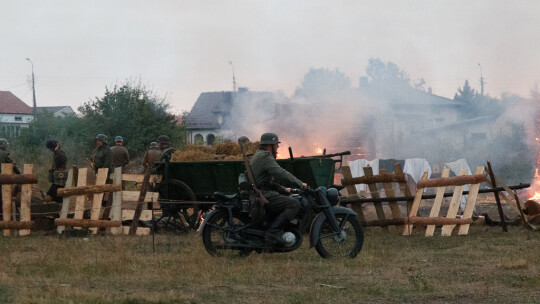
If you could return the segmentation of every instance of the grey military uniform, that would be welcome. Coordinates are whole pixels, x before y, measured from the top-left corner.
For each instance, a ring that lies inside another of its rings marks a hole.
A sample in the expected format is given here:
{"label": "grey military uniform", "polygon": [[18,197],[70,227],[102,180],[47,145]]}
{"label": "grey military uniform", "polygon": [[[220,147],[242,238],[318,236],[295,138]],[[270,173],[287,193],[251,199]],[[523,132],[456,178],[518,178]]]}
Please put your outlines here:
{"label": "grey military uniform", "polygon": [[130,161],[129,153],[127,149],[126,148],[122,146],[117,145],[115,146],[110,148],[112,153],[112,164],[113,168],[120,167],[124,168]]}
{"label": "grey military uniform", "polygon": [[8,152],[0,149],[0,163],[12,163],[13,165],[13,172],[17,174],[19,174],[21,173],[18,167],[17,166],[10,157]]}
{"label": "grey military uniform", "polygon": [[96,147],[93,154],[94,169],[96,174],[97,174],[99,168],[108,168],[109,170],[109,175],[112,171],[112,154],[111,150],[108,145],[104,144],[104,145],[100,147]]}
{"label": "grey military uniform", "polygon": [[267,211],[274,214],[285,212],[289,220],[293,219],[299,211],[300,205],[298,201],[288,196],[279,193],[285,193],[285,187],[298,188],[302,188],[302,182],[293,175],[281,167],[269,151],[261,149],[255,153],[250,161],[250,164],[256,184],[261,190],[264,196],[268,199],[269,203],[265,206]]}

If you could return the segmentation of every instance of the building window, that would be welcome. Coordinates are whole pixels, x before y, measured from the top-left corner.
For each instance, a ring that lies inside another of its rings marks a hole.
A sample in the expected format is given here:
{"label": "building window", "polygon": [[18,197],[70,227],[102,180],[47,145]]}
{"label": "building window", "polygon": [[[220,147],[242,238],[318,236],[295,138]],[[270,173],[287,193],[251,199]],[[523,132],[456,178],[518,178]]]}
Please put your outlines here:
{"label": "building window", "polygon": [[215,140],[215,136],[212,134],[208,134],[207,137],[207,143],[208,145],[212,145],[213,144]]}
{"label": "building window", "polygon": [[22,117],[20,116],[15,116],[15,121],[22,121]]}
{"label": "building window", "polygon": [[193,139],[193,143],[196,144],[200,145],[204,144],[204,139],[202,135],[200,134],[196,134]]}

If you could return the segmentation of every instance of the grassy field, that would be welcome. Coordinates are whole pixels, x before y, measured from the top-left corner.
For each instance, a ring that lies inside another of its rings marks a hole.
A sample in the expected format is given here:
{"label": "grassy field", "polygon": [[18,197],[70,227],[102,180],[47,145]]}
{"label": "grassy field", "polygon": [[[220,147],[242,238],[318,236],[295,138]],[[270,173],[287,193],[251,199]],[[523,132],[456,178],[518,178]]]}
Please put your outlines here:
{"label": "grassy field", "polygon": [[379,228],[367,229],[364,249],[356,259],[324,260],[306,244],[295,252],[283,254],[254,254],[242,259],[213,258],[204,249],[201,240],[192,235],[155,235],[156,253],[152,252],[152,237],[121,237],[59,238],[54,236],[0,237],[0,303],[335,303],[449,303],[540,303],[540,234],[511,226],[509,233],[503,233],[500,228],[488,228],[482,225],[473,225],[468,236],[439,237],[426,238],[419,234],[409,237],[398,236],[392,226],[387,234]]}

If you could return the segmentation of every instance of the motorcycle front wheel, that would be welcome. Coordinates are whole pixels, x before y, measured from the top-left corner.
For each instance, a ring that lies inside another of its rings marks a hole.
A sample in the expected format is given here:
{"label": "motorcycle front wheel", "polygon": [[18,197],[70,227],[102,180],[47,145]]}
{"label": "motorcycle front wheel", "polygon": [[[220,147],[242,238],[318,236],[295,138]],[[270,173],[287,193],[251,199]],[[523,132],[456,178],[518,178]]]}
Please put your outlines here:
{"label": "motorcycle front wheel", "polygon": [[[242,257],[249,255],[250,250],[236,247],[241,244],[241,237],[239,234],[232,231],[231,222],[228,213],[224,210],[213,215],[205,225],[204,230],[202,235],[204,247],[209,254],[215,256]],[[243,226],[250,220],[245,216],[237,213],[233,213],[233,222],[234,226]]]}
{"label": "motorcycle front wheel", "polygon": [[315,246],[316,250],[322,258],[343,257],[355,258],[362,248],[364,241],[364,233],[357,219],[353,215],[347,214],[336,214],[337,223],[340,228],[340,232],[334,232],[327,217],[320,226],[319,239]]}

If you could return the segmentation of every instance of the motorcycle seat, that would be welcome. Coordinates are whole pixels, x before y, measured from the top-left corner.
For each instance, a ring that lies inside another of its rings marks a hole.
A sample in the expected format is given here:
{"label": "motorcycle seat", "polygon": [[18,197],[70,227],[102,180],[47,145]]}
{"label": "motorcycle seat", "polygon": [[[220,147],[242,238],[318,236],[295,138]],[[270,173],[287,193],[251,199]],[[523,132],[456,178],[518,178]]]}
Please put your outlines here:
{"label": "motorcycle seat", "polygon": [[221,192],[214,192],[214,194],[213,195],[216,200],[230,200],[237,196],[237,194],[228,195]]}

